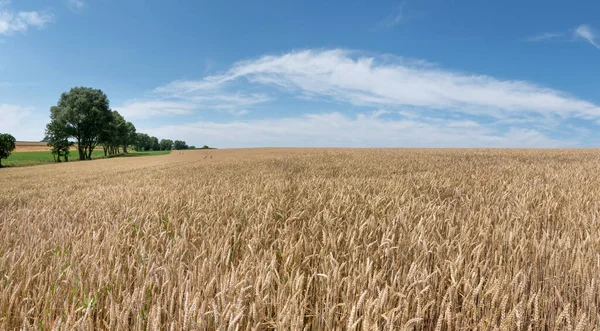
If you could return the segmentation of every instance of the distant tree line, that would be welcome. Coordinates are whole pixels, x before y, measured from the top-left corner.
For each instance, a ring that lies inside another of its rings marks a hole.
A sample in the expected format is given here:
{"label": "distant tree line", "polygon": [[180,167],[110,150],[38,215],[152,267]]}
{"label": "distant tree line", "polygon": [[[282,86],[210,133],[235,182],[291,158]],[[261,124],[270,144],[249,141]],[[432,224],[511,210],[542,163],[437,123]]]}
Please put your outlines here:
{"label": "distant tree line", "polygon": [[188,146],[184,141],[164,139],[159,141],[157,137],[152,137],[144,133],[137,133],[134,125],[116,111],[110,109],[108,97],[99,89],[76,87],[62,94],[57,104],[50,109],[50,122],[46,127],[46,135],[44,139],[52,149],[52,153],[58,163],[63,159],[68,162],[71,147],[76,143],[80,160],[90,160],[94,149],[98,146],[102,146],[105,157],[121,153],[128,153],[128,147],[132,146],[137,151],[146,151],[194,149],[194,146]]}
{"label": "distant tree line", "polygon": [[195,146],[188,146],[185,141],[165,139],[159,141],[157,137],[151,136],[144,133],[137,133],[135,141],[133,148],[137,151],[163,151],[178,150],[195,149]]}

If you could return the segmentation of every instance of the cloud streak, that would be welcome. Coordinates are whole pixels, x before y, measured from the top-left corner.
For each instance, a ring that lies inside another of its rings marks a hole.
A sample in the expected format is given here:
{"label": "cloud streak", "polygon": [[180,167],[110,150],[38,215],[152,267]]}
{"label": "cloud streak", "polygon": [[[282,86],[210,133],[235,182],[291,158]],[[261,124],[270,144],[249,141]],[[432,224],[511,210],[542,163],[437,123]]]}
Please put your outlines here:
{"label": "cloud streak", "polygon": [[177,81],[158,88],[157,91],[175,96],[182,96],[197,93],[211,93],[232,85],[249,87],[258,86],[275,88],[281,93],[321,100],[333,100],[358,106],[383,107],[411,107],[417,110],[434,110],[449,113],[456,113],[503,117],[532,113],[547,116],[574,117],[600,117],[600,107],[590,102],[578,99],[565,93],[528,82],[513,80],[501,80],[493,77],[456,72],[400,59],[392,61],[341,49],[327,50],[302,50],[279,55],[269,55],[251,60],[238,62],[223,74],[209,76],[195,81]]}
{"label": "cloud streak", "polygon": [[297,147],[466,147],[557,147],[575,143],[571,141],[558,141],[550,138],[538,131],[530,129],[515,128],[499,133],[470,121],[431,122],[415,120],[398,120],[382,118],[377,114],[359,114],[355,116],[344,115],[337,112],[318,114],[309,114],[297,117],[288,117],[276,119],[265,119],[220,123],[207,121],[165,126],[157,128],[147,128],[141,129],[159,137],[178,137],[182,139],[224,148],[268,146]]}
{"label": "cloud streak", "polygon": [[396,26],[402,22],[406,19],[405,12],[405,2],[401,2],[398,6],[394,12],[379,22],[378,27],[383,28],[392,28]]}
{"label": "cloud streak", "polygon": [[564,33],[541,33],[543,34],[536,35],[525,39],[525,41],[532,42],[537,42],[544,41],[553,40],[564,37]]}
{"label": "cloud streak", "polygon": [[[199,121],[195,119],[183,124],[140,129],[160,137],[172,137],[196,143],[228,147],[270,146],[439,147],[553,147],[580,146],[584,138],[564,123],[577,118],[600,121],[600,106],[560,91],[526,81],[499,79],[494,77],[455,71],[421,60],[415,60],[389,55],[375,55],[341,49],[307,49],[235,62],[225,71],[194,80],[178,80],[156,88],[151,95],[153,99],[186,104],[185,111],[178,111],[169,103],[157,103],[151,100],[127,104],[125,108],[138,117],[188,115],[201,111],[211,110],[238,116],[251,111],[250,120],[220,118],[220,121]],[[262,114],[253,110],[276,102],[279,113]],[[315,113],[315,107],[324,111]]]}
{"label": "cloud streak", "polygon": [[577,27],[574,32],[574,37],[580,39],[582,39],[586,41],[595,47],[600,49],[600,43],[597,39],[597,36],[594,30],[589,26],[584,24]]}
{"label": "cloud streak", "polygon": [[194,104],[187,102],[163,101],[159,100],[141,100],[139,101],[133,100],[128,102],[127,102],[122,106],[115,108],[119,113],[129,120],[130,119],[137,119],[151,117],[166,117],[180,115],[191,115],[196,107]]}

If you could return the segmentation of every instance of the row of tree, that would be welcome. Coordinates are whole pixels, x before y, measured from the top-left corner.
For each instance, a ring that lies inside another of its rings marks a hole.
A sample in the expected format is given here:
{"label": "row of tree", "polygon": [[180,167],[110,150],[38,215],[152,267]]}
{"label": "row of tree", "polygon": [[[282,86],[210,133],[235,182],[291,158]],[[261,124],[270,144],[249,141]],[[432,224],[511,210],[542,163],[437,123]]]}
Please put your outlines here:
{"label": "row of tree", "polygon": [[[77,144],[79,160],[90,160],[94,149],[98,146],[102,146],[105,156],[128,152],[129,145],[137,151],[146,151],[195,149],[195,146],[188,146],[185,141],[165,139],[159,140],[144,133],[137,133],[135,126],[116,111],[110,109],[108,97],[100,90],[82,87],[76,87],[62,94],[56,106],[50,108],[50,121],[46,127],[44,140],[51,148],[55,161],[68,160],[70,153],[70,148]],[[2,159],[7,158],[15,148],[15,138],[9,134],[0,134],[0,168]],[[203,149],[210,148],[205,145]]]}
{"label": "row of tree", "polygon": [[152,150],[155,151],[161,150],[165,151],[172,150],[176,150],[195,149],[195,146],[188,146],[185,141],[165,139],[159,141],[157,137],[150,136],[144,133],[138,133],[135,142],[133,146],[136,151],[148,151]]}
{"label": "row of tree", "polygon": [[103,147],[105,156],[128,152],[128,147],[132,145],[136,151],[183,149],[191,148],[184,141],[160,140],[143,133],[137,133],[135,126],[116,111],[110,109],[108,97],[100,90],[82,87],[77,87],[72,89],[67,93],[62,94],[56,106],[51,107],[50,113],[51,122],[47,124],[45,141],[52,147],[52,152],[58,162],[63,158],[68,161],[70,147],[74,145],[72,138],[76,140],[77,147],[80,160],[90,160],[93,150],[99,145]]}

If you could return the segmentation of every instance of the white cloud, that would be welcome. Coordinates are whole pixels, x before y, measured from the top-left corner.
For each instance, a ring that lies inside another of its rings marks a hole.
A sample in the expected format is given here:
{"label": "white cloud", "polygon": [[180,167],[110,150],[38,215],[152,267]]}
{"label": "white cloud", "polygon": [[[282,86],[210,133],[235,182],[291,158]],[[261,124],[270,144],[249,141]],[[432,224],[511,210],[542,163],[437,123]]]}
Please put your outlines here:
{"label": "white cloud", "polygon": [[68,0],[68,5],[71,10],[79,10],[83,9],[86,5],[84,1],[82,0]]}
{"label": "white cloud", "polygon": [[249,113],[249,111],[245,109],[241,109],[243,110],[231,110],[228,112],[232,115],[237,116],[239,116],[237,117],[245,115]]}
{"label": "white cloud", "polygon": [[467,120],[463,120],[465,121],[448,121],[446,124],[447,127],[456,128],[473,128],[481,126],[477,123],[473,121]]}
{"label": "white cloud", "polygon": [[577,27],[574,32],[574,36],[577,38],[583,39],[585,40],[597,48],[600,48],[600,43],[597,39],[597,37],[595,31],[589,26],[584,24]]}
{"label": "white cloud", "polygon": [[43,115],[34,113],[32,108],[8,104],[0,104],[0,117],[3,121],[0,121],[0,133],[10,133],[19,141],[40,141],[44,136],[45,125],[48,121],[48,116],[45,112]]}
{"label": "white cloud", "polygon": [[560,38],[564,36],[564,34],[562,33],[543,33],[538,35],[527,38],[525,41],[534,42],[544,41],[549,40]]}
{"label": "white cloud", "polygon": [[239,93],[233,94],[217,91],[213,91],[210,93],[162,93],[160,99],[132,100],[125,102],[123,106],[114,108],[118,111],[125,117],[134,119],[180,115],[190,115],[197,111],[210,110],[214,110],[221,111],[236,116],[242,116],[250,112],[247,108],[257,104],[266,102],[271,99],[265,95],[256,93],[246,94]]}
{"label": "white cloud", "polygon": [[380,110],[373,111],[371,114],[372,117],[377,118],[378,118],[384,115],[392,113],[390,111],[383,109],[378,109]]}
{"label": "white cloud", "polygon": [[311,50],[297,51],[277,56],[271,55],[236,63],[225,73],[206,77],[196,81],[178,81],[156,89],[156,91],[180,96],[192,93],[210,94],[231,84],[244,83],[253,86],[272,86],[296,96],[300,95],[315,98],[325,98],[360,106],[385,107],[410,107],[413,111],[434,109],[442,112],[459,113],[493,116],[500,118],[528,113],[566,117],[572,116],[589,117],[600,117],[600,108],[593,103],[575,98],[562,92],[523,81],[500,80],[493,77],[456,72],[414,62],[381,60],[376,57],[362,56],[355,52],[336,49],[332,50]]}
{"label": "white cloud", "polygon": [[244,93],[230,94],[225,92],[215,91],[215,92],[206,94],[202,93],[198,94],[189,94],[184,96],[180,96],[181,99],[186,100],[195,104],[197,108],[204,109],[208,109],[223,110],[228,112],[239,113],[239,108],[249,107],[258,104],[270,101],[271,100],[267,95],[258,93],[242,94]]}
{"label": "white cloud", "polygon": [[499,133],[471,121],[456,121],[448,123],[425,122],[414,120],[388,120],[373,116],[359,115],[353,118],[336,112],[275,119],[265,119],[246,121],[236,121],[224,123],[208,122],[198,122],[179,125],[170,125],[152,129],[148,128],[141,130],[159,137],[173,137],[173,139],[183,139],[192,144],[214,146],[222,148],[268,146],[297,147],[505,147],[556,147],[577,144],[571,141],[558,141],[547,137],[537,130],[513,128],[503,133]]}
{"label": "white cloud", "polygon": [[378,27],[381,28],[391,28],[397,25],[402,22],[406,19],[405,13],[405,2],[401,2],[398,6],[394,11],[394,12],[389,15],[379,22]]}
{"label": "white cloud", "polygon": [[186,102],[164,101],[150,100],[152,101],[134,101],[125,102],[123,106],[114,108],[128,120],[151,117],[160,117],[176,115],[184,115],[191,114],[196,107],[194,104]]}
{"label": "white cloud", "polygon": [[42,28],[49,23],[53,21],[53,17],[51,14],[34,11],[24,12],[13,12],[6,10],[0,10],[0,35],[10,35],[17,32],[26,32],[31,27]]}
{"label": "white cloud", "polygon": [[31,110],[32,109],[15,105],[5,104],[0,104],[0,118],[2,118],[2,121],[0,121],[0,131],[5,132],[15,128],[19,123],[20,125],[21,120],[25,118],[31,114]]}

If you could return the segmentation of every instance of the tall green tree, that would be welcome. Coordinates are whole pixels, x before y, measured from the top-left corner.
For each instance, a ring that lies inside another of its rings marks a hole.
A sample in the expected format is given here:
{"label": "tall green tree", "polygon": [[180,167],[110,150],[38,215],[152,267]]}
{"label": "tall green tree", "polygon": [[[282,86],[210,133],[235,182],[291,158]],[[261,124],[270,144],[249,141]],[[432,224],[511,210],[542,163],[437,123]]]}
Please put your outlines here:
{"label": "tall green tree", "polygon": [[0,167],[2,167],[1,160],[1,159],[5,159],[9,157],[12,152],[16,147],[15,143],[17,143],[15,139],[12,135],[8,134],[0,134]]}
{"label": "tall green tree", "polygon": [[176,140],[174,143],[174,149],[177,150],[181,150],[188,149],[188,146],[185,141]]}
{"label": "tall green tree", "polygon": [[160,150],[160,145],[159,141],[157,137],[152,136],[151,139],[151,148],[153,151],[157,151]]}
{"label": "tall green tree", "polygon": [[56,122],[52,123],[52,122],[46,126],[46,135],[43,141],[48,143],[46,144],[52,148],[51,150],[55,161],[57,162],[61,162],[61,157],[65,159],[67,162],[70,154],[70,149],[74,144],[68,140],[68,137],[64,131],[59,128],[53,128],[53,124],[54,125],[58,124]]}
{"label": "tall green tree", "polygon": [[134,125],[130,122],[126,122],[125,127],[126,129],[126,133],[124,137],[122,142],[123,146],[123,151],[124,153],[128,153],[127,149],[130,145],[134,145],[136,138],[136,129]]}
{"label": "tall green tree", "polygon": [[169,139],[162,139],[160,142],[160,150],[172,150],[173,146],[173,141]]}
{"label": "tall green tree", "polygon": [[101,135],[100,141],[103,147],[105,156],[108,154],[112,155],[120,153],[120,147],[126,146],[130,134],[128,124],[123,117],[116,111],[112,111],[112,120],[105,127]]}
{"label": "tall green tree", "polygon": [[51,121],[47,127],[47,132],[53,134],[55,129],[59,135],[63,135],[76,139],[78,147],[79,160],[89,160],[94,149],[98,144],[107,126],[112,122],[113,118],[109,105],[109,99],[101,90],[83,87],[76,87],[67,92],[62,94],[56,106],[52,106],[50,115]]}
{"label": "tall green tree", "polygon": [[61,162],[61,158],[65,158],[64,159],[67,163],[70,155],[70,148],[75,144],[67,139],[63,139],[61,140],[52,140],[47,144],[52,148],[51,152],[56,162]]}
{"label": "tall green tree", "polygon": [[150,136],[144,133],[137,133],[137,135],[135,145],[135,149],[138,151],[149,151],[152,147],[152,140]]}

